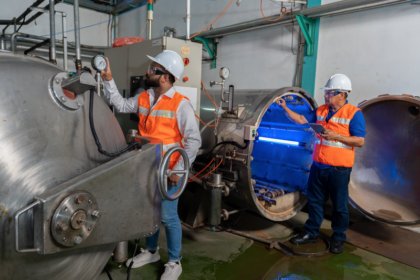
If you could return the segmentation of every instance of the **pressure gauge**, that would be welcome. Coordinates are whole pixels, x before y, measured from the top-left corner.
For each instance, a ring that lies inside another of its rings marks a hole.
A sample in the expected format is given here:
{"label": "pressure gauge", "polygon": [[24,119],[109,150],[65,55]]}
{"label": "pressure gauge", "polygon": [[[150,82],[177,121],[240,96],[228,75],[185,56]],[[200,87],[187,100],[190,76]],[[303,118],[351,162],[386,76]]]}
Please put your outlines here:
{"label": "pressure gauge", "polygon": [[106,70],[106,69],[108,65],[107,61],[103,55],[98,55],[94,57],[93,56],[91,63],[93,68],[98,71],[102,71]]}
{"label": "pressure gauge", "polygon": [[227,79],[229,77],[230,73],[230,72],[229,68],[225,67],[222,67],[219,72],[220,77],[223,79]]}

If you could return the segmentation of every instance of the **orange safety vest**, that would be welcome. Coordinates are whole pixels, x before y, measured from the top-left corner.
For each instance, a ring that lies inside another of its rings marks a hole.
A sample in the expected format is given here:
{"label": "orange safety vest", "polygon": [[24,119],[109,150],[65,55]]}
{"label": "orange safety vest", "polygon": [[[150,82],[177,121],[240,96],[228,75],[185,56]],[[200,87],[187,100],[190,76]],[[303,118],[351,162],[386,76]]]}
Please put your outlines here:
{"label": "orange safety vest", "polygon": [[[317,133],[317,138],[315,142],[315,146],[312,158],[314,161],[329,165],[340,167],[352,167],[354,163],[355,153],[355,148],[333,140],[326,140],[322,138]],[[319,107],[316,112],[317,119],[317,123],[322,125],[327,129],[329,129],[343,136],[351,136],[349,128],[350,122],[356,113],[361,109],[349,104],[345,104],[327,123],[326,121],[329,110],[329,105],[326,104]]]}
{"label": "orange safety vest", "polygon": [[[139,129],[139,134],[142,136],[148,136],[160,139],[163,143],[163,155],[171,148],[174,147],[183,147],[182,141],[183,137],[179,130],[176,117],[179,104],[184,98],[189,99],[176,91],[172,98],[165,95],[163,95],[161,99],[149,113],[150,107],[150,101],[148,92],[146,90],[140,94],[138,99]],[[171,156],[169,167],[171,169],[175,166],[181,156],[178,152]]]}

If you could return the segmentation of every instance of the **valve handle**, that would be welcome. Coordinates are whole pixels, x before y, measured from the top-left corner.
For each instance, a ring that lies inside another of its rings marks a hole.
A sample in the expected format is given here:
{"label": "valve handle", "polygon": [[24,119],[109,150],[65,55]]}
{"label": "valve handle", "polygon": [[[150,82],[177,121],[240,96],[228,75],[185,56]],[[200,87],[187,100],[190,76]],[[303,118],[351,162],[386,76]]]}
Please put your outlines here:
{"label": "valve handle", "polygon": [[[185,150],[180,147],[173,147],[166,152],[160,164],[158,171],[158,183],[159,189],[163,197],[167,200],[172,201],[177,199],[181,196],[185,189],[188,181],[189,175],[189,167],[190,167],[188,155],[186,154]],[[167,183],[168,177],[173,174],[183,174],[182,182],[177,192],[173,195],[169,195],[167,192],[168,188]],[[183,158],[185,170],[177,170],[173,171],[169,169],[167,169],[169,164],[170,159],[173,153],[179,152]]]}

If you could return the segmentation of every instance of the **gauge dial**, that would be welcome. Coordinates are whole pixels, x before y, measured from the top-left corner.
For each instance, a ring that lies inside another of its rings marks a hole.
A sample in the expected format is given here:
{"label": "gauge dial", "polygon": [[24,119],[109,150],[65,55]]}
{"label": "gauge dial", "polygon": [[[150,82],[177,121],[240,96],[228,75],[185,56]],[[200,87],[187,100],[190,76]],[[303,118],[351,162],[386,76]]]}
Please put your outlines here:
{"label": "gauge dial", "polygon": [[104,56],[100,55],[96,55],[98,56],[93,57],[91,63],[93,68],[98,71],[102,71],[106,70],[108,64]]}
{"label": "gauge dial", "polygon": [[222,79],[226,79],[230,76],[230,72],[229,68],[225,67],[222,67],[219,72],[219,74]]}

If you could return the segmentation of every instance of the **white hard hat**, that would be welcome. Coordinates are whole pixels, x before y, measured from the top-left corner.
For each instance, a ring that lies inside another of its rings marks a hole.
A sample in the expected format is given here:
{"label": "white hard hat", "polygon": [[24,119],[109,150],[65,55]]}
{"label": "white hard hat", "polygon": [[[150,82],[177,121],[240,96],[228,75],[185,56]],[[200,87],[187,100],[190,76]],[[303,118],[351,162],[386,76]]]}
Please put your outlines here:
{"label": "white hard hat", "polygon": [[168,71],[177,79],[181,79],[184,69],[184,63],[180,55],[173,51],[169,50],[166,50],[154,57],[154,58],[148,55],[147,56],[148,58],[164,67],[167,71]]}
{"label": "white hard hat", "polygon": [[352,89],[351,81],[346,75],[342,74],[335,74],[329,79],[325,86],[326,87],[324,87],[320,89],[327,90],[334,90],[351,91]]}

